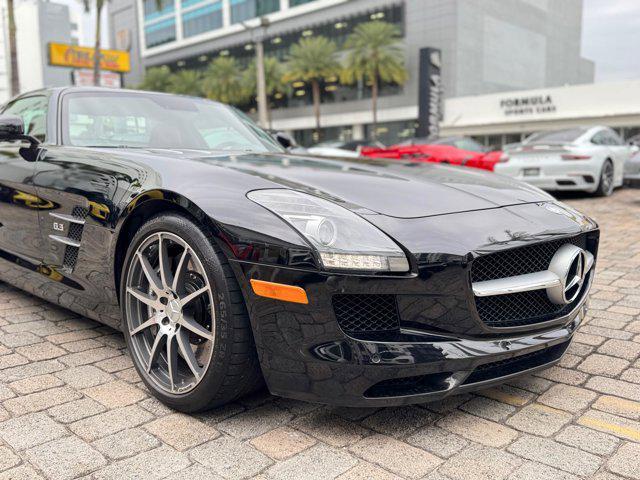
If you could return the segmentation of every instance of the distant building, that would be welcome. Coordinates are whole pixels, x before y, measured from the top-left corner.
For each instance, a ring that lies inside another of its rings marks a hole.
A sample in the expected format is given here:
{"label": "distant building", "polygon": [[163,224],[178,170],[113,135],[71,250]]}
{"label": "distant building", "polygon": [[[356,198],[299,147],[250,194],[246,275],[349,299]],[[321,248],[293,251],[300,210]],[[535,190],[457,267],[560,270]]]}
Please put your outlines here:
{"label": "distant building", "polygon": [[[423,46],[441,49],[444,94],[447,98],[593,82],[594,64],[580,56],[582,0],[555,2],[546,0],[164,0],[159,10],[156,0],[112,0],[108,5],[112,44],[118,45],[118,37],[128,38],[133,58],[139,56],[138,66],[124,80],[130,84],[139,83],[146,68],[167,64],[172,70],[204,68],[211,59],[221,55],[233,55],[246,65],[254,56],[250,28],[258,23],[257,17],[264,16],[271,22],[266,32],[265,53],[284,59],[293,43],[306,36],[325,35],[341,45],[357,23],[378,19],[399,25],[405,46],[409,80],[405,86],[385,85],[381,88],[379,137],[385,138],[412,135],[420,80],[418,73],[418,52]],[[366,85],[342,86],[334,79],[327,79],[322,88],[324,138],[363,138],[371,129],[370,90]],[[313,121],[310,86],[298,82],[290,95],[273,99],[273,127],[294,131],[300,141],[310,144]]]}

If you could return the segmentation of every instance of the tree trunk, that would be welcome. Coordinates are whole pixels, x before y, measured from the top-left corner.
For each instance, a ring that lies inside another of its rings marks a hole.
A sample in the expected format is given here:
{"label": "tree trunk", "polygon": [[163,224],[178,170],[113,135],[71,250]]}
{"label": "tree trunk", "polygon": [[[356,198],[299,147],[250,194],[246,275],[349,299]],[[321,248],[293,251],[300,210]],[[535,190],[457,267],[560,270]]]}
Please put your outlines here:
{"label": "tree trunk", "polygon": [[378,79],[375,74],[372,79],[372,107],[373,121],[371,138],[373,141],[377,140],[377,130],[378,118],[377,113],[378,91]]}
{"label": "tree trunk", "polygon": [[316,124],[316,142],[320,142],[321,138],[320,127],[321,129],[320,120],[320,85],[318,80],[314,79],[312,82],[312,91],[314,112]]}
{"label": "tree trunk", "polygon": [[18,67],[17,54],[16,33],[16,29],[14,13],[14,0],[7,0],[8,28],[8,34],[10,57],[11,82],[10,87],[12,96],[17,96],[20,92],[20,84]]}
{"label": "tree trunk", "polygon": [[94,64],[93,69],[94,83],[95,87],[100,85],[100,60],[101,56],[100,52],[101,42],[101,19],[102,1],[98,0],[96,3],[96,31],[95,35],[94,58]]}

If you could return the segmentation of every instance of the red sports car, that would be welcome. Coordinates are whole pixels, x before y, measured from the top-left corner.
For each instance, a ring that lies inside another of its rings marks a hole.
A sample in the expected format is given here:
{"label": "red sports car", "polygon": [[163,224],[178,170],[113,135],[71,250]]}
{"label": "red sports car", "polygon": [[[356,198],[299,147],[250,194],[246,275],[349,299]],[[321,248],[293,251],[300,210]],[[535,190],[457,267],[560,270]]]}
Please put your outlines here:
{"label": "red sports car", "polygon": [[416,138],[385,148],[376,148],[362,147],[361,155],[370,157],[409,160],[425,162],[444,163],[483,169],[493,171],[495,164],[506,160],[506,156],[500,151],[492,151],[469,137],[446,137],[437,139],[427,138]]}

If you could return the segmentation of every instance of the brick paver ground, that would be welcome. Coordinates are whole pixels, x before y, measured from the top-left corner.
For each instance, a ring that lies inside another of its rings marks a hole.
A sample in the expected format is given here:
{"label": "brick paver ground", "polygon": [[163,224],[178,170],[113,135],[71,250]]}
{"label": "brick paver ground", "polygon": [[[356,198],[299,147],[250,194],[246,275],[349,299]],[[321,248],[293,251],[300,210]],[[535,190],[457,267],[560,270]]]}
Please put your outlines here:
{"label": "brick paver ground", "polygon": [[590,478],[605,480],[620,478],[640,479],[640,197],[639,191],[623,190],[608,199],[572,197],[564,200],[598,219],[603,232],[590,314],[560,365],[500,387],[424,405],[379,410],[332,408],[272,397],[264,392],[203,415],[188,416],[171,411],[151,398],[132,367],[119,333],[21,292],[5,284],[0,284],[0,480],[41,478],[62,479],[83,478],[106,479],[141,478],[199,479],[316,479],[505,479],[517,480]]}

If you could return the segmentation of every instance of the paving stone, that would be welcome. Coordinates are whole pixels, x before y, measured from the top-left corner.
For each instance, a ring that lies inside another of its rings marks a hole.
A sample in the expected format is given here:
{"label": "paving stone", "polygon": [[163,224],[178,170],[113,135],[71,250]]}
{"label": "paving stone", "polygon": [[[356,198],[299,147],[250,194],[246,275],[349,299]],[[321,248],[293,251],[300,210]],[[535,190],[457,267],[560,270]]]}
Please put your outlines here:
{"label": "paving stone", "polygon": [[423,426],[434,422],[440,418],[440,416],[432,412],[412,406],[408,407],[390,408],[383,409],[366,418],[361,422],[364,427],[369,428],[377,432],[396,437],[403,437]]}
{"label": "paving stone", "polygon": [[148,394],[123,381],[116,381],[92,387],[84,390],[85,394],[102,404],[106,407],[110,409],[122,407],[134,404],[146,398]]}
{"label": "paving stone", "polygon": [[640,388],[635,384],[605,377],[591,377],[587,383],[586,387],[603,393],[622,397],[629,400],[640,401]]}
{"label": "paving stone", "polygon": [[308,434],[334,447],[343,447],[357,442],[368,432],[358,425],[347,421],[340,417],[328,413],[325,409],[321,409],[299,418],[292,422],[291,426]]}
{"label": "paving stone", "polygon": [[16,352],[24,356],[32,361],[37,361],[48,360],[56,358],[66,354],[66,351],[49,342],[43,342],[38,344],[17,348]]}
{"label": "paving stone", "polygon": [[[363,439],[350,447],[351,452],[363,459],[369,462],[377,464],[385,469],[404,477],[413,478],[420,478],[439,466],[442,461],[437,457],[423,450],[388,436],[375,434]],[[402,462],[397,460],[402,458]]]}
{"label": "paving stone", "polygon": [[550,388],[549,390],[539,397],[538,402],[553,408],[575,413],[585,409],[596,399],[597,394],[587,389],[561,384],[557,384]]}
{"label": "paving stone", "polygon": [[38,480],[44,478],[37,473],[33,468],[27,465],[22,465],[0,473],[0,480]]}
{"label": "paving stone", "polygon": [[285,480],[295,478],[303,471],[305,480],[322,480],[328,478],[333,478],[345,472],[357,464],[357,460],[346,452],[341,450],[334,449],[325,445],[317,445],[289,459],[279,463],[270,468],[267,473],[268,478],[276,480]]}
{"label": "paving stone", "polygon": [[162,417],[146,425],[145,429],[165,443],[180,451],[186,450],[213,439],[220,435],[218,431],[204,423],[194,418],[184,414],[175,413],[167,416]]}
{"label": "paving stone", "polygon": [[[163,404],[157,399],[153,397],[150,397],[138,403],[138,405],[156,416],[161,416],[168,415],[175,412],[174,410],[167,406]],[[202,417],[197,417],[200,418],[202,421]]]}
{"label": "paving stone", "polygon": [[508,480],[578,480],[579,477],[557,469],[535,462],[526,462],[515,470],[508,478]]}
{"label": "paving stone", "polygon": [[580,449],[592,453],[599,455],[608,455],[614,452],[620,441],[614,436],[579,426],[570,425],[555,437],[557,441]]}
{"label": "paving stone", "polygon": [[93,474],[94,480],[119,480],[124,478],[152,480],[164,478],[179,471],[183,470],[190,465],[190,461],[184,453],[178,452],[165,445],[156,449],[142,453],[134,457],[118,461],[100,470]]}
{"label": "paving stone", "polygon": [[60,344],[83,340],[100,336],[100,333],[94,330],[80,330],[78,331],[66,332],[64,333],[47,336],[46,340],[56,344]]}
{"label": "paving stone", "polygon": [[572,415],[566,412],[540,404],[531,404],[523,408],[507,420],[506,424],[521,431],[542,436],[550,436],[559,431],[561,428],[572,420]]}
{"label": "paving stone", "polygon": [[10,398],[15,397],[15,393],[7,386],[2,384],[0,384],[0,402]]}
{"label": "paving stone", "polygon": [[585,476],[592,475],[599,469],[602,460],[598,457],[575,448],[561,444],[550,439],[525,435],[517,440],[507,448],[508,451],[521,457],[541,463],[580,476]]}
{"label": "paving stone", "polygon": [[276,460],[285,460],[316,444],[316,440],[305,434],[289,427],[280,427],[273,430],[251,440],[251,445],[261,452]]}
{"label": "paving stone", "polygon": [[357,465],[341,475],[337,477],[337,480],[369,480],[373,479],[378,480],[400,480],[401,478],[368,462],[361,461]]}
{"label": "paving stone", "polygon": [[21,461],[20,457],[15,454],[10,448],[2,446],[0,449],[0,471],[4,471],[18,465]]}
{"label": "paving stone", "polygon": [[579,370],[595,375],[600,375],[612,377],[618,376],[619,374],[629,366],[630,362],[624,359],[616,357],[598,354],[592,354],[585,359],[578,367]]}
{"label": "paving stone", "polygon": [[75,353],[98,348],[105,346],[95,339],[86,339],[73,342],[65,343],[61,345],[67,352]]}
{"label": "paving stone", "polygon": [[572,385],[579,385],[583,383],[587,380],[588,376],[587,374],[573,370],[555,366],[535,373],[534,375],[556,382]]}
{"label": "paving stone", "polygon": [[[2,370],[0,369],[0,382],[4,382],[8,383],[30,377],[40,375],[56,372],[65,368],[65,366],[57,360],[49,360],[47,361],[34,362]],[[26,362],[29,362],[24,357],[17,355]],[[0,364],[2,361],[4,357],[0,357]]]}
{"label": "paving stone", "polygon": [[86,418],[70,424],[69,428],[80,437],[87,441],[92,441],[112,434],[125,429],[136,427],[155,418],[148,412],[133,404],[132,406],[111,410],[101,414]]}
{"label": "paving stone", "polygon": [[111,459],[117,460],[133,456],[161,445],[160,441],[149,433],[139,428],[131,428],[114,434],[95,441],[91,445],[107,457]]}
{"label": "paving stone", "polygon": [[107,464],[107,460],[97,451],[88,444],[76,436],[65,437],[34,447],[26,452],[27,459],[48,477],[63,480],[72,479],[91,472]]}
{"label": "paving stone", "polygon": [[3,403],[4,407],[15,416],[22,415],[47,409],[51,407],[81,398],[82,396],[79,392],[67,387],[59,387],[48,390],[17,397],[8,400]]}
{"label": "paving stone", "polygon": [[10,419],[0,424],[0,438],[15,450],[21,450],[33,447],[61,437],[67,434],[66,429],[61,425],[53,421],[44,413],[36,413]]}
{"label": "paving stone", "polygon": [[80,390],[88,388],[108,382],[113,381],[113,377],[109,374],[92,365],[87,365],[78,367],[66,369],[56,374],[56,376],[65,382],[70,387]]}
{"label": "paving stone", "polygon": [[515,456],[505,451],[483,446],[475,446],[467,448],[458,455],[450,459],[438,469],[439,473],[443,473],[449,477],[457,479],[482,480],[499,480],[504,479],[516,468],[522,464],[522,460]]}
{"label": "paving stone", "polygon": [[609,413],[640,421],[640,402],[636,402],[613,396],[601,395],[593,405],[593,408]]}
{"label": "paving stone", "polygon": [[129,356],[127,355],[120,355],[120,356],[107,359],[96,363],[95,366],[109,373],[113,373],[131,368],[133,364]]}
{"label": "paving stone", "polygon": [[141,381],[141,379],[137,371],[133,366],[131,368],[124,370],[119,371],[114,374],[117,378],[126,382],[130,383],[135,384]]}
{"label": "paving stone", "polygon": [[407,438],[406,442],[423,449],[441,458],[448,458],[454,455],[469,445],[468,441],[461,437],[436,426],[431,425],[422,428]]}
{"label": "paving stone", "polygon": [[444,415],[452,412],[458,409],[459,406],[465,403],[470,400],[473,396],[469,394],[463,394],[447,397],[442,400],[425,404],[425,408],[431,411]]}
{"label": "paving stone", "polygon": [[269,405],[252,409],[234,416],[217,424],[218,429],[233,436],[244,440],[258,436],[279,426],[289,421],[293,417],[290,413],[273,405]]}
{"label": "paving stone", "polygon": [[91,399],[87,398],[83,398],[78,400],[53,407],[46,412],[57,421],[66,424],[74,422],[106,411],[106,407]]}
{"label": "paving stone", "polygon": [[223,477],[229,479],[239,479],[251,477],[259,473],[264,469],[272,464],[272,460],[249,445],[227,435],[224,435],[216,439],[194,448],[190,453],[191,458]]}
{"label": "paving stone", "polygon": [[470,440],[487,446],[498,447],[504,447],[513,441],[519,435],[516,431],[503,425],[461,412],[454,412],[440,420],[437,424],[440,427]]}
{"label": "paving stone", "polygon": [[476,397],[468,402],[460,406],[460,409],[477,416],[494,421],[503,421],[517,410],[514,406],[490,398],[482,397]]}
{"label": "paving stone", "polygon": [[[223,480],[223,478],[214,472],[199,464],[195,464],[185,469],[174,473],[163,479],[165,480]],[[255,480],[258,480],[258,477],[254,477]]]}
{"label": "paving stone", "polygon": [[0,334],[0,343],[11,349],[27,345],[31,345],[37,343],[42,342],[42,339],[38,336],[30,332],[20,332],[18,333]]}
{"label": "paving stone", "polygon": [[50,374],[27,378],[10,383],[11,388],[21,395],[24,395],[64,385],[62,381],[56,377]]}
{"label": "paving stone", "polygon": [[618,357],[633,361],[640,356],[640,343],[622,340],[609,340],[598,348],[598,352],[604,354]]}
{"label": "paving stone", "polygon": [[626,443],[620,447],[613,457],[608,461],[608,468],[613,472],[635,480],[640,480],[640,444],[636,443]]}
{"label": "paving stone", "polygon": [[0,356],[0,370],[4,370],[13,367],[26,364],[30,361],[25,357],[16,353]]}
{"label": "paving stone", "polygon": [[70,367],[75,367],[97,362],[98,361],[121,355],[120,351],[110,347],[103,347],[82,352],[69,354],[59,358],[61,362]]}
{"label": "paving stone", "polygon": [[611,414],[594,410],[587,412],[577,419],[577,423],[584,426],[630,440],[640,442],[640,422]]}

